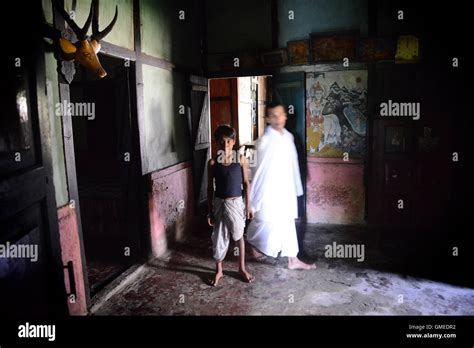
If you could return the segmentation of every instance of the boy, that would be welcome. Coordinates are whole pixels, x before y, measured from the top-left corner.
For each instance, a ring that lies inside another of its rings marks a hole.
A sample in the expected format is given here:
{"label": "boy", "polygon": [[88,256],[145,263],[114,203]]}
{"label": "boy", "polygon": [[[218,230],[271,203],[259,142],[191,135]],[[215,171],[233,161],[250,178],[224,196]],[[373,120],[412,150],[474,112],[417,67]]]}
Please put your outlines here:
{"label": "boy", "polygon": [[255,218],[250,222],[247,232],[247,241],[256,249],[271,257],[277,257],[281,251],[281,256],[288,256],[288,269],[312,269],[316,268],[314,264],[307,264],[296,258],[299,250],[296,230],[294,221],[298,216],[297,196],[301,196],[303,192],[299,169],[297,152],[294,143],[293,135],[284,128],[287,118],[284,106],[280,103],[269,103],[266,108],[265,120],[268,125],[263,136],[257,142],[257,154],[258,162],[252,182],[252,210],[255,214]]}
{"label": "boy", "polygon": [[[218,127],[215,132],[215,138],[219,148],[216,159],[210,159],[208,163],[208,224],[214,227],[211,239],[213,243],[213,256],[216,262],[216,274],[210,285],[217,286],[223,275],[222,262],[226,255],[231,237],[239,243],[239,273],[246,282],[252,282],[255,278],[245,269],[245,244],[243,235],[246,217],[252,220],[253,214],[250,208],[250,188],[248,170],[248,162],[244,156],[240,156],[234,151],[235,139],[235,130],[229,126],[224,125]],[[245,207],[242,197],[242,185],[245,193],[246,201]],[[214,190],[214,180],[215,182],[215,193]]]}

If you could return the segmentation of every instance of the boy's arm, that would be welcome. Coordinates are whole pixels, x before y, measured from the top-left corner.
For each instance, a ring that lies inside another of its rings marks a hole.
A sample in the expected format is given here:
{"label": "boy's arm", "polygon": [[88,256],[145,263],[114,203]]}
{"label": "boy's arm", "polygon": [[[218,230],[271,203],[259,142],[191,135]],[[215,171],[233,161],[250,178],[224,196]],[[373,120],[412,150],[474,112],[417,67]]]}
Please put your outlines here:
{"label": "boy's arm", "polygon": [[208,176],[207,181],[208,179],[207,186],[207,191],[208,211],[208,217],[212,216],[213,212],[213,206],[214,186],[214,167],[215,163],[214,159],[210,159],[208,162]]}
{"label": "boy's arm", "polygon": [[251,188],[249,176],[249,166],[247,158],[245,156],[241,156],[241,161],[240,161],[242,169],[243,179],[243,186],[245,197],[245,201],[247,216],[248,220],[253,218],[253,212],[251,208],[251,203],[250,199],[251,193]]}

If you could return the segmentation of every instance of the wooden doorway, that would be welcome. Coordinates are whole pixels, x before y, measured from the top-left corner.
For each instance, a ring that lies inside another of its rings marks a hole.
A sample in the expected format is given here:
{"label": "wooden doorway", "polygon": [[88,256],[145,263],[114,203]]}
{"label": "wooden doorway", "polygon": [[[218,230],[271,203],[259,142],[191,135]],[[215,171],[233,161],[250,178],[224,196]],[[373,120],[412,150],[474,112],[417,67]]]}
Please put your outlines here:
{"label": "wooden doorway", "polygon": [[236,132],[236,147],[239,149],[243,147],[252,148],[256,140],[263,134],[265,125],[263,118],[266,104],[269,99],[267,91],[268,76],[249,76],[245,77],[238,77],[211,79],[209,84],[210,92],[210,98],[212,150],[212,154],[215,155],[217,150],[215,141],[213,135],[218,126],[225,124],[232,126]]}
{"label": "wooden doorway", "polygon": [[92,114],[74,116],[72,126],[74,138],[75,163],[82,233],[90,294],[94,296],[100,290],[134,263],[141,257],[142,217],[141,167],[138,143],[138,130],[134,121],[133,105],[135,105],[132,80],[135,74],[133,61],[126,66],[123,59],[100,55],[101,63],[108,74],[106,78],[99,80],[83,68],[79,70],[70,86],[70,98],[73,105],[84,104]]}

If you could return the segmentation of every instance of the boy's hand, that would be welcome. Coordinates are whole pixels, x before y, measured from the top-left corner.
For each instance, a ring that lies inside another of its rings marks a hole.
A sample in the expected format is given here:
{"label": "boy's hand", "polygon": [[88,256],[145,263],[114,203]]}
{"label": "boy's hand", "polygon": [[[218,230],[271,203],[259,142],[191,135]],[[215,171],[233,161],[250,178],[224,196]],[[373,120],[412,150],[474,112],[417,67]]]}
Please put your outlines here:
{"label": "boy's hand", "polygon": [[209,226],[214,226],[214,218],[213,214],[208,214],[207,217],[207,219]]}
{"label": "boy's hand", "polygon": [[246,210],[247,219],[250,220],[252,220],[254,218],[254,214],[253,210],[249,207],[247,207]]}

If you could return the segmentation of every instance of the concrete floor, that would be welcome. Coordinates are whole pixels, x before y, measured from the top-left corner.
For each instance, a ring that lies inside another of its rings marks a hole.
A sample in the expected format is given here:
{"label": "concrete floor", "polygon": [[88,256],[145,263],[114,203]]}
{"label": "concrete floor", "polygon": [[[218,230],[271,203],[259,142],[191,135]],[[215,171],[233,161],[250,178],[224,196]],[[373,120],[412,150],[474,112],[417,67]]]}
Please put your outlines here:
{"label": "concrete floor", "polygon": [[[132,276],[121,282],[120,290],[95,307],[94,315],[474,315],[474,289],[402,274],[397,271],[408,273],[406,262],[389,259],[389,252],[375,252],[376,248],[367,243],[366,232],[362,227],[355,227],[323,225],[306,225],[299,229],[303,259],[316,259],[317,269],[309,271],[287,270],[287,258],[269,259],[265,263],[248,262],[248,269],[257,278],[254,284],[243,283],[237,275],[237,259],[229,254],[230,261],[224,263],[225,275],[218,288],[207,286],[207,280],[212,277],[214,269],[209,232],[189,239],[186,243],[175,246],[164,258],[148,263]],[[354,259],[325,258],[325,246],[334,242],[351,244],[356,243],[365,245],[365,262],[358,262]],[[429,264],[431,260],[425,260],[425,264]]]}

